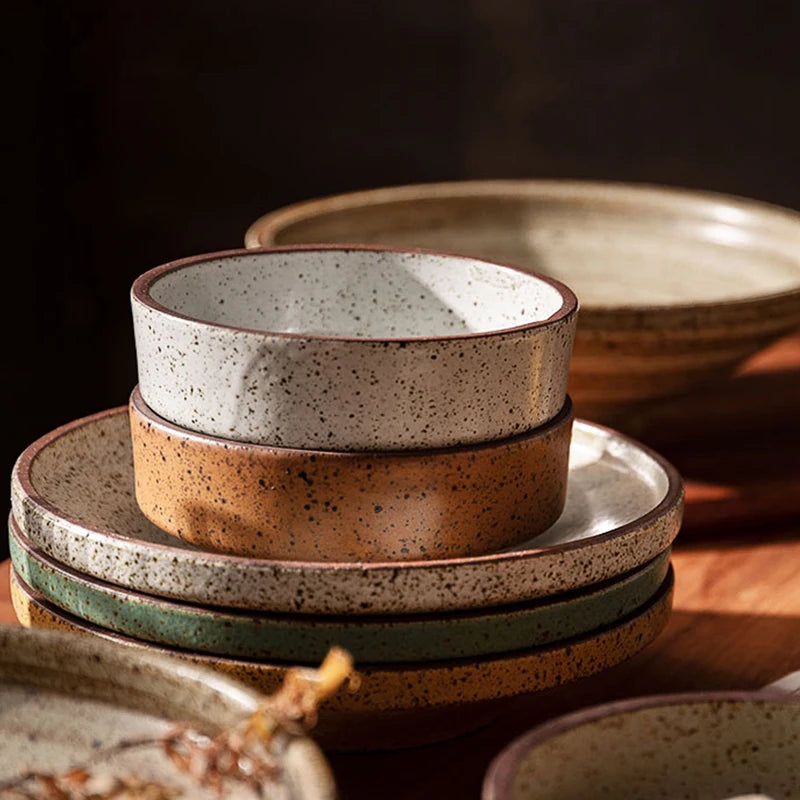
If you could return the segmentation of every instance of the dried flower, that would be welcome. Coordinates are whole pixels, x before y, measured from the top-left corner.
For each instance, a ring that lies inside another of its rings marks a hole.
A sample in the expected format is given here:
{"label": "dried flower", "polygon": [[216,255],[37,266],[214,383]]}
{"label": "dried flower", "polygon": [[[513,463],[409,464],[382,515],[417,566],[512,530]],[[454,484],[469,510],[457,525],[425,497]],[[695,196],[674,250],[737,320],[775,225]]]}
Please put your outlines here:
{"label": "dried flower", "polygon": [[[221,797],[230,782],[249,787],[257,797],[263,796],[264,789],[280,782],[280,768],[273,746],[276,735],[282,732],[289,735],[302,735],[316,723],[318,706],[348,680],[351,690],[357,689],[358,681],[350,654],[339,648],[332,648],[318,669],[296,668],[288,670],[282,686],[274,695],[265,698],[253,714],[235,727],[210,736],[188,725],[176,725],[162,738],[151,740],[124,741],[94,755],[93,762],[124,751],[149,747],[158,747],[176,771]],[[183,795],[178,788],[141,780],[134,776],[114,777],[91,771],[88,764],[59,775],[31,772],[0,784],[0,799],[5,800],[176,800]]]}

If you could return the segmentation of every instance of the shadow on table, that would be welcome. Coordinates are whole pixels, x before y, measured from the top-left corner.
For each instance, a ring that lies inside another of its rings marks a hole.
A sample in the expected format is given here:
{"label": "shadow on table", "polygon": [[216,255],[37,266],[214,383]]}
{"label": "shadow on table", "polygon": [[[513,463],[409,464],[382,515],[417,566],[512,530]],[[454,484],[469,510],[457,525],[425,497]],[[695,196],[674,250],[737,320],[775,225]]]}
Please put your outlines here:
{"label": "shadow on table", "polygon": [[[785,369],[744,374],[709,388],[705,392],[674,401],[650,412],[646,420],[640,420],[639,438],[661,453],[677,467],[687,483],[685,529],[686,535],[714,537],[720,527],[741,530],[765,526],[797,516],[800,512],[800,411],[800,366]],[[800,339],[795,338],[782,345],[786,350],[791,345],[800,354]]]}

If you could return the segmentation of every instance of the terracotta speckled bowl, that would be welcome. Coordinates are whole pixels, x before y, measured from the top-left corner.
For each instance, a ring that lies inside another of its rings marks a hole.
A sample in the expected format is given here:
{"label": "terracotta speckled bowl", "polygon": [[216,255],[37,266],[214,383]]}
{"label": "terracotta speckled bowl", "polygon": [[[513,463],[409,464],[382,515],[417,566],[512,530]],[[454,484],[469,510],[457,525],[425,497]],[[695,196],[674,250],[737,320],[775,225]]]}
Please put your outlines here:
{"label": "terracotta speckled bowl", "polygon": [[[640,652],[663,630],[671,612],[674,579],[671,571],[658,593],[638,611],[610,627],[554,645],[485,658],[435,662],[374,665],[355,664],[362,679],[358,692],[341,689],[320,709],[320,724],[314,736],[327,750],[382,749],[420,744],[440,740],[473,729],[497,714],[497,701],[555,686],[608,669]],[[238,660],[149,645],[89,624],[56,608],[24,584],[12,570],[12,599],[19,622],[28,627],[55,627],[91,634],[142,652],[156,652],[218,669],[263,692],[271,692],[282,681],[286,667],[266,662]]]}
{"label": "terracotta speckled bowl", "polygon": [[762,692],[699,693],[643,698],[617,702],[574,713],[539,726],[512,743],[491,765],[484,784],[483,800],[571,800],[575,798],[604,797],[632,800],[705,800],[757,795],[778,799],[800,797],[800,697],[769,690]]}
{"label": "terracotta speckled bowl", "polygon": [[304,202],[267,214],[251,226],[246,235],[247,247],[319,242],[357,242],[438,248],[512,263],[564,280],[580,297],[581,310],[568,387],[579,416],[629,428],[632,408],[687,391],[732,371],[737,364],[775,339],[800,326],[800,213],[725,195],[649,186],[568,181],[502,180],[434,184],[377,189]]}
{"label": "terracotta speckled bowl", "polygon": [[197,256],[158,267],[137,278],[131,291],[140,387],[145,402],[160,416],[187,429],[239,441],[284,447],[347,451],[437,448],[500,439],[534,429],[558,415],[563,405],[578,302],[570,290],[556,281],[488,261],[436,253],[375,248],[311,247],[256,252],[243,250]]}
{"label": "terracotta speckled bowl", "polygon": [[475,555],[514,545],[550,527],[560,516],[565,501],[572,417],[570,400],[553,420],[532,432],[497,441],[440,450],[341,452],[298,450],[241,443],[194,433],[164,420],[146,406],[137,388],[131,396],[130,409],[137,502],[143,513],[161,529],[203,549],[256,557],[314,561],[402,561]]}
{"label": "terracotta speckled bowl", "polygon": [[410,562],[294,562],[225,555],[198,549],[160,530],[143,515],[135,499],[130,421],[127,408],[116,408],[74,421],[44,435],[21,454],[11,475],[13,515],[26,537],[51,558],[86,575],[143,593],[209,605],[289,613],[354,615],[422,613],[497,606],[551,596],[615,578],[646,563],[671,545],[680,527],[683,507],[683,484],[676,470],[660,456],[614,431],[577,420],[573,429],[565,511],[553,527],[512,549],[482,556]]}
{"label": "terracotta speckled bowl", "polygon": [[[255,711],[263,698],[251,689],[213,671],[140,649],[126,648],[94,638],[65,633],[0,625],[0,785],[32,770],[59,774],[83,765],[95,773],[123,777],[133,775],[180,789],[181,796],[204,800],[244,796],[227,790],[223,794],[201,789],[178,772],[159,746],[133,749],[110,758],[100,759],[100,753],[124,741],[152,739],[165,736],[177,722],[189,724],[211,734],[237,724]],[[282,773],[282,789],[272,786],[268,796],[296,800],[334,800],[336,792],[330,768],[316,745],[307,737],[279,734],[274,752]],[[6,794],[0,789],[2,797],[28,797],[33,795]]]}

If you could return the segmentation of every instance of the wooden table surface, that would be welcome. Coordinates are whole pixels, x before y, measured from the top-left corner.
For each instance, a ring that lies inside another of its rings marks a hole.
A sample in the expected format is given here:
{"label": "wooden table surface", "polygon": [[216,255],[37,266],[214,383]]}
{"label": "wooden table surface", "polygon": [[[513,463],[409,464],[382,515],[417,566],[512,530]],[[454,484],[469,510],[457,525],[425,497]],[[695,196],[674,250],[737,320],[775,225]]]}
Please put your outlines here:
{"label": "wooden table surface", "polygon": [[[665,408],[651,418],[642,436],[672,459],[688,480],[686,525],[675,546],[673,562],[676,574],[675,610],[665,632],[640,655],[602,675],[512,702],[496,722],[470,735],[438,745],[390,753],[335,755],[330,756],[344,799],[479,798],[482,777],[492,757],[509,741],[537,722],[586,705],[636,695],[700,689],[754,689],[800,668],[800,335],[780,343],[748,365],[741,375],[695,398]],[[0,623],[15,620],[8,595],[8,564],[0,565]]]}

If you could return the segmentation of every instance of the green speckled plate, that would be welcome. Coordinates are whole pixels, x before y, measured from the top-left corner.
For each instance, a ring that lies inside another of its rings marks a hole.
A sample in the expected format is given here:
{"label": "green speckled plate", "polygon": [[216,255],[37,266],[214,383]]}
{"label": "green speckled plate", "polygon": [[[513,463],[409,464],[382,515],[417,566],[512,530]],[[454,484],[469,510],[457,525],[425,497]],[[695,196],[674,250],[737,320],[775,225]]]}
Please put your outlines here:
{"label": "green speckled plate", "polygon": [[551,600],[498,608],[491,611],[392,617],[336,617],[269,614],[211,608],[160,599],[116,587],[88,577],[58,563],[34,547],[21,532],[12,516],[9,521],[11,555],[16,570],[26,583],[59,608],[89,622],[138,639],[190,650],[235,657],[308,662],[320,660],[334,643],[348,649],[357,661],[375,663],[455,659],[489,655],[552,644],[615,623],[647,603],[662,585],[669,566],[669,549],[644,566],[619,579]]}

